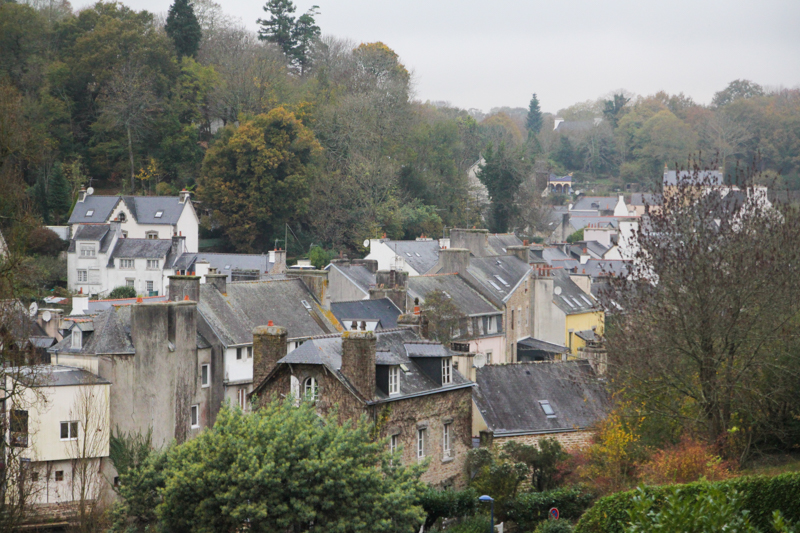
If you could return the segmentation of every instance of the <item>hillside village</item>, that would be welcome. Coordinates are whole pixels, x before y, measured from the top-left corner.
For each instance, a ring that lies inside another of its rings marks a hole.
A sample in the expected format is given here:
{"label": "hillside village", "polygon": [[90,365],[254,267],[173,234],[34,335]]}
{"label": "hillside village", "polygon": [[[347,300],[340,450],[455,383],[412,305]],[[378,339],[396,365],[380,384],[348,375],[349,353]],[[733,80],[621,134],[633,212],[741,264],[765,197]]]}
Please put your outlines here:
{"label": "hillside village", "polygon": [[[257,21],[210,0],[176,0],[159,14],[114,1],[72,6],[68,1],[0,0],[0,353],[4,387],[0,405],[0,531],[108,532],[199,531],[454,533],[629,533],[659,531],[800,531],[800,338],[796,334],[800,311],[800,90],[736,79],[702,102],[682,93],[635,94],[622,88],[567,107],[554,107],[552,74],[524,107],[464,108],[419,97],[416,65],[384,42],[358,42],[322,33],[320,6],[304,9],[290,0],[267,0]],[[483,85],[473,72],[490,68],[471,60],[469,78],[453,78],[462,91]],[[348,2],[321,11],[348,13]],[[558,91],[575,90],[561,74]]]}

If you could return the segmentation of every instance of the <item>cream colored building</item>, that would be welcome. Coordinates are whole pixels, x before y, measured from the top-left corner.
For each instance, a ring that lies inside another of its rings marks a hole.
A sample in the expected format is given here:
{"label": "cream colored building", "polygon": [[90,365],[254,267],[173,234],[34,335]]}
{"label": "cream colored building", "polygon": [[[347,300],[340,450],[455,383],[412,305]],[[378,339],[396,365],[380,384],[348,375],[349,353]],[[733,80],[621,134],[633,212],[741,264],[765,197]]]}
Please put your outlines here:
{"label": "cream colored building", "polygon": [[17,453],[12,453],[28,465],[28,479],[30,483],[30,504],[50,504],[74,502],[81,499],[94,500],[102,497],[109,490],[108,477],[112,471],[109,459],[110,415],[110,382],[82,369],[59,365],[40,365],[24,368],[14,373],[16,378],[7,377],[7,387],[17,386],[21,390],[15,401],[6,405],[9,427],[9,441]]}

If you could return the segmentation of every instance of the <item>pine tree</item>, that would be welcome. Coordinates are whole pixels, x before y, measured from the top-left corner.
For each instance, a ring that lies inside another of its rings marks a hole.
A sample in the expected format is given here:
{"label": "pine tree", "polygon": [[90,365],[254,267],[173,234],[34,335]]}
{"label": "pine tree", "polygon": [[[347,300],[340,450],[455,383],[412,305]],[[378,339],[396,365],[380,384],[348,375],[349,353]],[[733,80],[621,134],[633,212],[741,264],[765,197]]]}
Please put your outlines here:
{"label": "pine tree", "polygon": [[61,163],[57,162],[53,167],[49,183],[47,194],[47,206],[49,214],[48,218],[58,225],[66,221],[66,217],[71,207],[70,186],[67,180]]}
{"label": "pine tree", "polygon": [[529,111],[527,117],[526,126],[529,131],[535,135],[539,133],[543,124],[543,119],[538,100],[537,95],[534,93],[529,105]]}
{"label": "pine tree", "polygon": [[179,56],[184,56],[195,57],[199,47],[202,34],[201,28],[194,12],[193,6],[189,2],[189,0],[175,0],[169,10],[165,29],[167,34],[173,41]]}
{"label": "pine tree", "polygon": [[270,14],[270,19],[258,19],[257,23],[262,26],[259,32],[259,39],[273,43],[279,46],[291,64],[298,68],[302,74],[308,67],[310,63],[310,48],[313,41],[320,36],[320,28],[316,25],[314,17],[319,13],[317,5],[313,6],[304,14],[297,18],[293,17],[296,7],[291,0],[269,0],[262,10]]}

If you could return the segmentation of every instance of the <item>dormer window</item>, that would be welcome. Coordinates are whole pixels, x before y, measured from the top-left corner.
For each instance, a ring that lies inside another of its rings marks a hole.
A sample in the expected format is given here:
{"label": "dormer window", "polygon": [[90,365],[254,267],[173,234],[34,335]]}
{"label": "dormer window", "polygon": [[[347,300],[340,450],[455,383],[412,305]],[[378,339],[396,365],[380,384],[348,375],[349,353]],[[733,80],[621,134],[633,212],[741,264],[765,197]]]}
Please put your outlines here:
{"label": "dormer window", "polygon": [[549,402],[550,401],[539,401],[539,403],[542,409],[548,418],[556,418],[556,415],[553,408]]}
{"label": "dormer window", "polygon": [[89,210],[88,209],[85,216],[88,217],[92,217],[94,213],[94,210],[92,209]]}
{"label": "dormer window", "polygon": [[452,384],[452,358],[448,357],[442,359],[442,385]]}
{"label": "dormer window", "polygon": [[158,232],[152,231],[146,233],[146,239],[150,239],[153,240],[158,239]]}
{"label": "dormer window", "polygon": [[161,218],[163,215],[163,211],[157,211],[155,215],[155,218]]}
{"label": "dormer window", "polygon": [[96,250],[94,246],[90,245],[82,245],[80,248],[80,252],[81,257],[95,257],[96,255]]}
{"label": "dormer window", "polygon": [[82,349],[82,332],[79,327],[75,327],[72,331],[71,338],[71,348],[76,349]]}
{"label": "dormer window", "polygon": [[395,395],[400,393],[399,381],[400,373],[400,366],[391,366],[389,369],[389,395]]}

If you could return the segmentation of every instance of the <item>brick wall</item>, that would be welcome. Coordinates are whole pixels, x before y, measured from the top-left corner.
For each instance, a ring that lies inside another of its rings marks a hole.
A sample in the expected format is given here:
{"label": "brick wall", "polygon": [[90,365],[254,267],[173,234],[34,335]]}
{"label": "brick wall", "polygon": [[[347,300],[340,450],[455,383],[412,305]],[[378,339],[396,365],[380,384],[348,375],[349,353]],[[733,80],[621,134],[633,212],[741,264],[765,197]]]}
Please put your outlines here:
{"label": "brick wall", "polygon": [[595,432],[588,430],[574,431],[569,432],[519,436],[507,437],[493,437],[493,446],[503,446],[506,442],[514,441],[522,444],[531,445],[537,444],[539,440],[547,438],[555,438],[562,446],[567,451],[574,451],[589,446],[592,442],[592,438]]}

